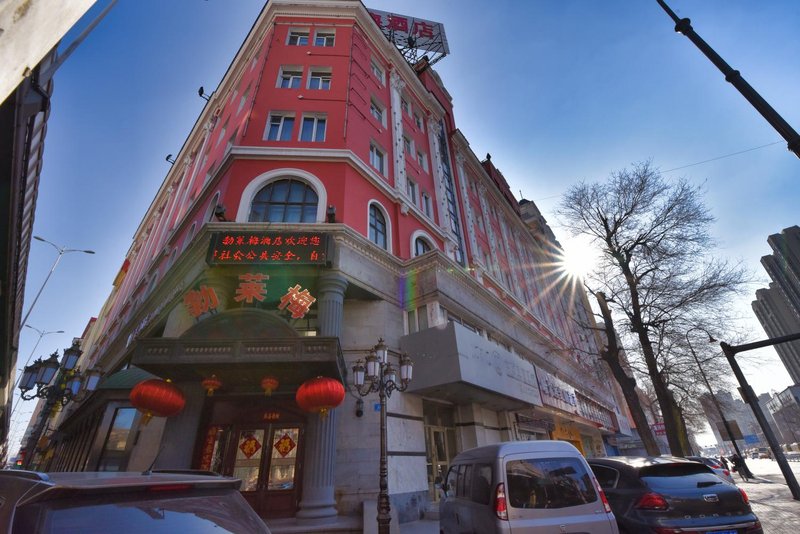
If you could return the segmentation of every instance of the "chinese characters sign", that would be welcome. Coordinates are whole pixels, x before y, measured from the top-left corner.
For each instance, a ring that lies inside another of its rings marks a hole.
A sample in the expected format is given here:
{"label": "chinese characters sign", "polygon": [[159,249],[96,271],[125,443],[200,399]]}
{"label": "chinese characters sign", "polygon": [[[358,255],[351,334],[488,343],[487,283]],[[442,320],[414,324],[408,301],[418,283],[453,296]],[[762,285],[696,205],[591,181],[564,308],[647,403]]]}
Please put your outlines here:
{"label": "chinese characters sign", "polygon": [[302,232],[294,233],[238,232],[220,232],[212,234],[207,260],[209,265],[237,264],[325,264],[329,256],[328,244],[329,240],[326,234]]}
{"label": "chinese characters sign", "polygon": [[316,300],[312,297],[307,289],[302,290],[298,284],[293,287],[288,288],[288,292],[282,297],[278,308],[282,310],[288,308],[292,318],[296,319],[304,317],[310,307]]}
{"label": "chinese characters sign", "polygon": [[443,25],[440,23],[414,17],[381,11],[369,8],[370,15],[387,38],[399,48],[404,49],[416,49],[439,54],[443,57],[450,53]]}
{"label": "chinese characters sign", "polygon": [[[255,300],[262,303],[266,299],[268,292],[265,281],[270,279],[269,275],[255,272],[238,275],[239,281],[233,300],[239,303],[253,304]],[[298,283],[293,286],[288,287],[285,294],[281,296],[277,306],[278,310],[286,310],[293,319],[301,319],[307,314],[311,306],[316,300],[307,289],[303,289]],[[197,289],[191,289],[184,296],[183,302],[190,315],[197,319],[204,314],[217,311],[219,300],[213,287],[202,285]]]}
{"label": "chinese characters sign", "polygon": [[217,296],[214,289],[205,285],[201,285],[199,289],[194,289],[187,292],[184,297],[184,303],[190,315],[196,318],[205,313],[215,311],[219,304]]}
{"label": "chinese characters sign", "polygon": [[538,379],[543,404],[558,408],[567,412],[578,414],[578,403],[574,388],[565,382],[551,374],[537,367],[536,372]]}

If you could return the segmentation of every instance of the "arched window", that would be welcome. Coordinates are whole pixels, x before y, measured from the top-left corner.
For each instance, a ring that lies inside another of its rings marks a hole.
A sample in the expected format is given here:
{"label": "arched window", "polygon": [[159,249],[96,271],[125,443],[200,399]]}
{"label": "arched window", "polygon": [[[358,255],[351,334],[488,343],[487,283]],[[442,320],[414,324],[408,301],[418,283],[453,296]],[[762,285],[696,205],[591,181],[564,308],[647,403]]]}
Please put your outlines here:
{"label": "arched window", "polygon": [[388,249],[387,244],[387,231],[386,220],[381,210],[377,204],[371,204],[369,208],[369,239],[374,243],[384,249]]}
{"label": "arched window", "polygon": [[269,183],[257,193],[253,199],[248,222],[270,222],[311,223],[316,222],[318,201],[317,193],[304,181],[293,179],[282,179]]}
{"label": "arched window", "polygon": [[429,242],[423,238],[417,237],[414,243],[414,255],[419,256],[428,252],[432,250],[432,248]]}

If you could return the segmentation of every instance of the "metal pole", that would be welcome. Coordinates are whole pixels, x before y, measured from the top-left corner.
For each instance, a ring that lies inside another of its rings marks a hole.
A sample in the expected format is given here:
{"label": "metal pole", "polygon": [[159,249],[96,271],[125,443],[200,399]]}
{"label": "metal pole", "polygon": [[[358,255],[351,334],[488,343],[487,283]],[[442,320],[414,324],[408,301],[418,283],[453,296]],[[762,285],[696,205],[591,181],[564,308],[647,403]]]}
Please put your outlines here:
{"label": "metal pole", "polygon": [[761,409],[754,391],[747,381],[734,356],[740,352],[796,339],[800,339],[800,334],[794,334],[789,336],[736,346],[732,346],[724,342],[719,343],[740,385],[745,402],[749,404],[758,422],[762,429],[787,483],[794,499],[800,501],[800,487],[781,449],[772,429],[768,423]]}
{"label": "metal pole", "polygon": [[379,388],[380,408],[380,453],[379,484],[378,513],[377,517],[378,529],[378,534],[389,534],[391,518],[388,491],[387,439],[387,399],[385,377],[383,373],[384,365],[380,365],[380,384]]}
{"label": "metal pole", "polygon": [[732,443],[736,453],[742,460],[744,467],[744,474],[748,473],[749,471],[744,463],[745,459],[738,447],[728,420],[726,419],[721,407],[715,395],[697,356],[691,344],[689,337],[689,333],[698,328],[691,328],[685,335],[690,351],[700,371],[702,377],[710,394],[712,401],[716,408],[720,416],[726,431]]}
{"label": "metal pole", "polygon": [[679,18],[667,5],[664,0],[656,0],[676,24],[675,31],[684,34],[725,76],[725,80],[733,85],[746,99],[787,142],[788,149],[800,158],[800,136],[763,98],[741,75],[739,71],[732,68],[694,31],[689,18]]}

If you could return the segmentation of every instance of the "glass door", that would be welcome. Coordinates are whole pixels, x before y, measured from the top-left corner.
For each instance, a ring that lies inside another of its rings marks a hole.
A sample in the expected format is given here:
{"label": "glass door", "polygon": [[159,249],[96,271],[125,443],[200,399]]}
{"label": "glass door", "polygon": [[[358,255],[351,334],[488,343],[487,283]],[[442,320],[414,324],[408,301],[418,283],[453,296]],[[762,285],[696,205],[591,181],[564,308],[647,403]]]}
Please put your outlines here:
{"label": "glass door", "polygon": [[426,427],[426,444],[429,491],[430,498],[435,502],[439,501],[443,494],[442,486],[445,480],[450,461],[455,455],[455,434],[454,429],[439,427]]}
{"label": "glass door", "polygon": [[235,427],[232,432],[231,449],[227,455],[223,472],[242,480],[241,493],[259,515],[271,518],[294,516],[299,498],[299,448],[302,430],[301,426],[275,425],[253,425]]}

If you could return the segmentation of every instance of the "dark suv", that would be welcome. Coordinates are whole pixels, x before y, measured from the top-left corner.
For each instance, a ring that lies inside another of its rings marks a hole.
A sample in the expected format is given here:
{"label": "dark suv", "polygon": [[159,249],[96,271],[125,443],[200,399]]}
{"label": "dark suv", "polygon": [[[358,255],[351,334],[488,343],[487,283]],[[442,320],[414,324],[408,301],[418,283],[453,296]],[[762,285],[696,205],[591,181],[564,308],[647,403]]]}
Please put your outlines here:
{"label": "dark suv", "polygon": [[90,534],[94,533],[137,534],[216,532],[269,534],[269,530],[238,491],[241,481],[209,473],[165,472],[140,473],[120,472],[69,472],[43,473],[13,470],[0,470],[0,531],[11,534],[70,533]]}

